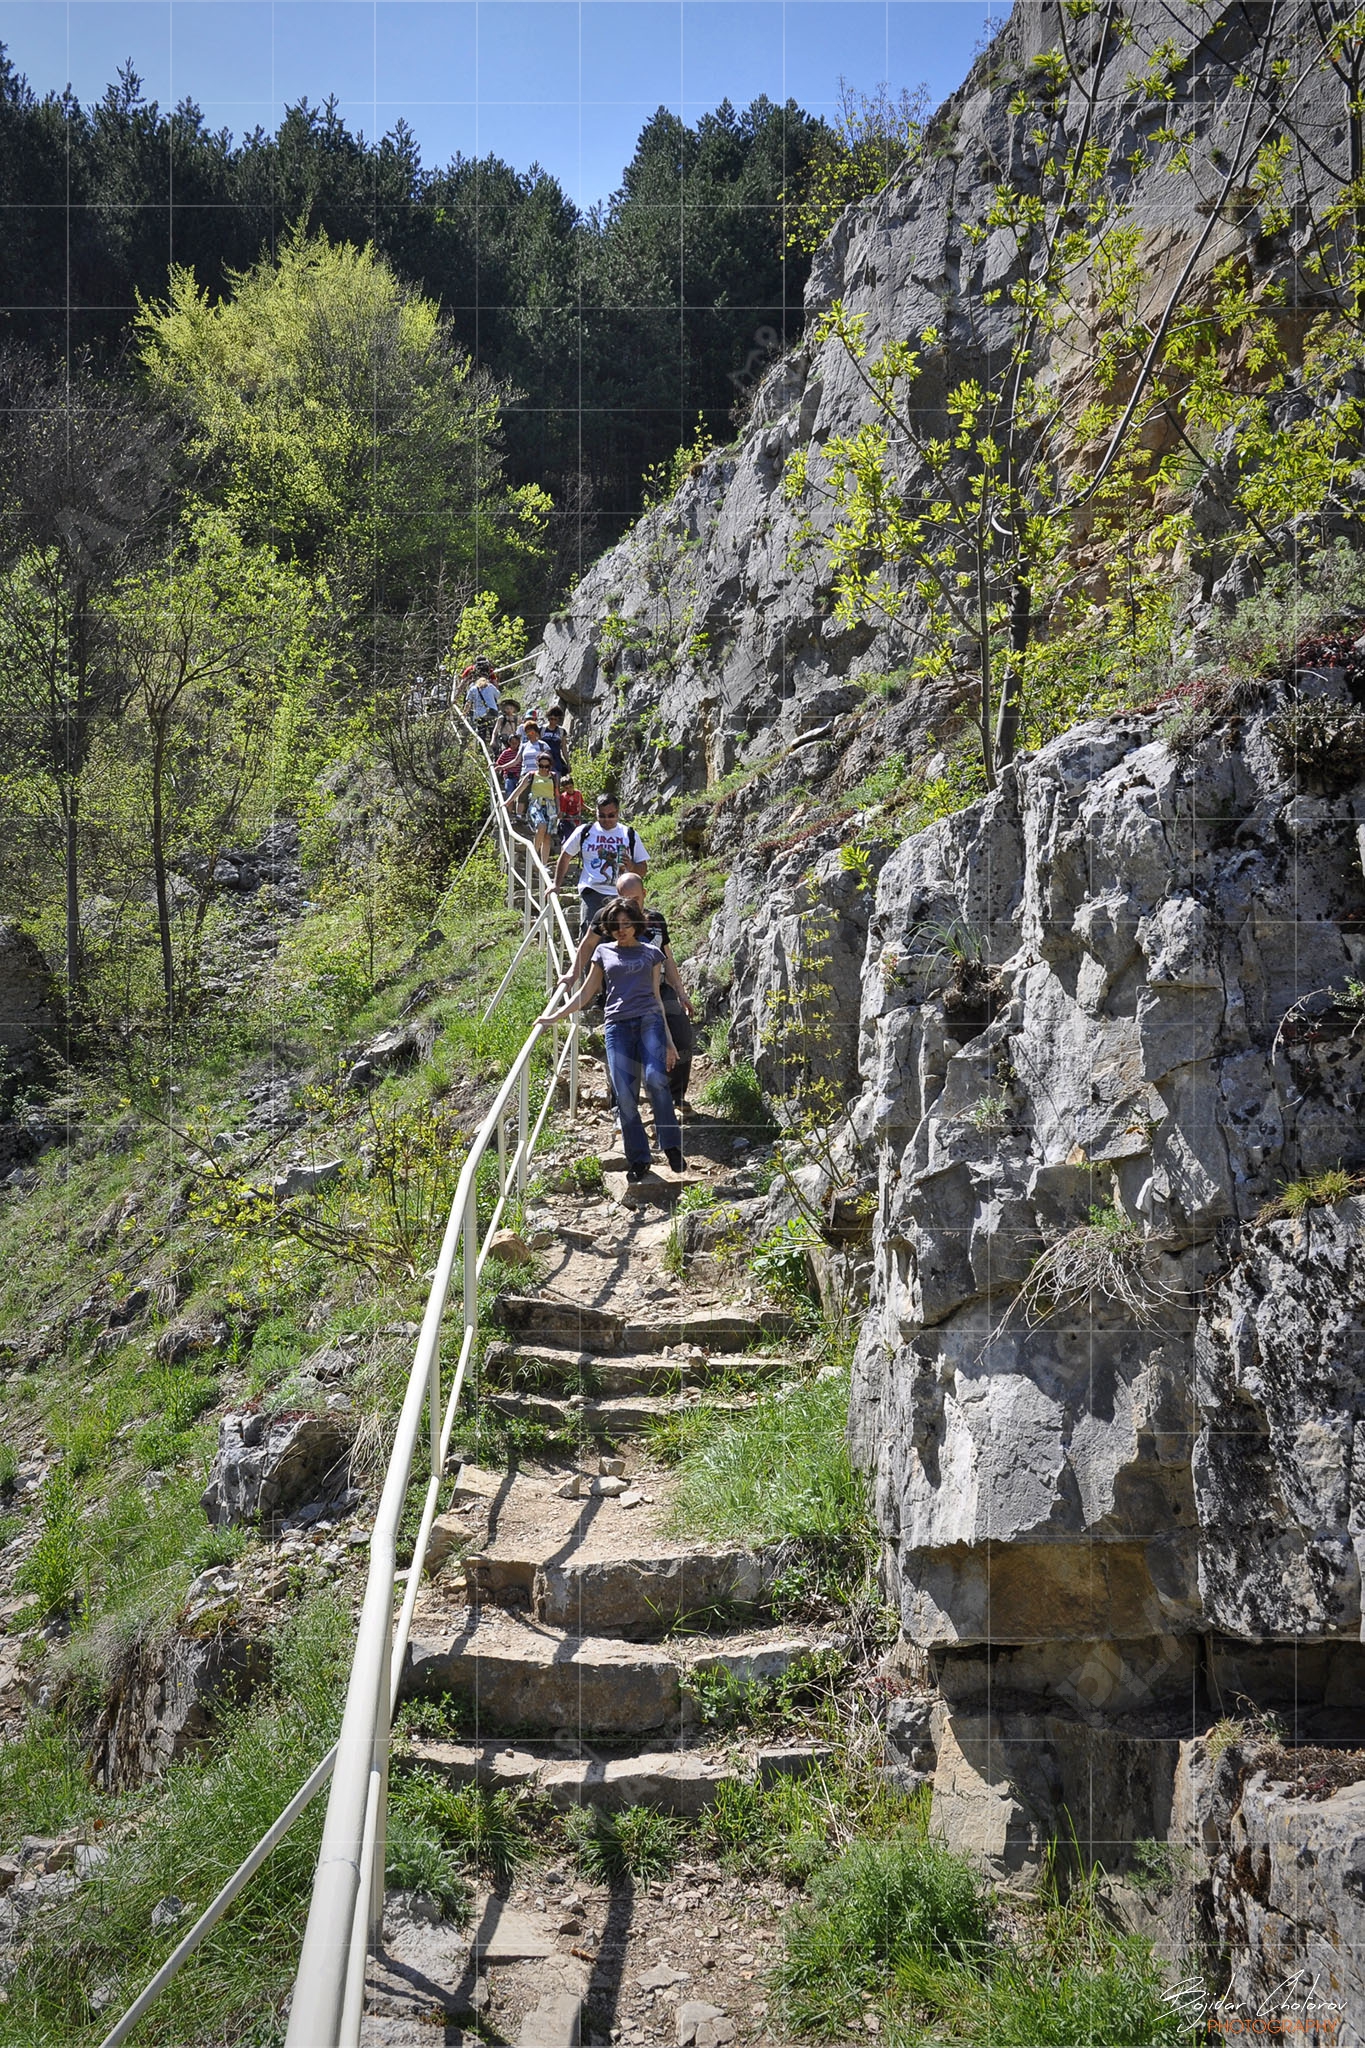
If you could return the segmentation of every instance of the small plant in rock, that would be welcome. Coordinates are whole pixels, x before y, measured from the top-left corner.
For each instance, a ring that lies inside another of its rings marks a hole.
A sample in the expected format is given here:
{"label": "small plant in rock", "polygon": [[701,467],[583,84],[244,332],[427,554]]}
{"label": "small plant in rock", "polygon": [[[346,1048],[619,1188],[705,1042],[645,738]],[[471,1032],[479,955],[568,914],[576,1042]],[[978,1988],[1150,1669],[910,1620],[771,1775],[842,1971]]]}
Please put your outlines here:
{"label": "small plant in rock", "polygon": [[605,1185],[603,1169],[600,1158],[584,1156],[559,1165],[547,1176],[546,1184],[551,1191],[562,1194],[586,1197],[602,1194]]}
{"label": "small plant in rock", "polygon": [[1287,1218],[1298,1220],[1314,1208],[1331,1206],[1348,1199],[1365,1187],[1365,1177],[1353,1174],[1339,1166],[1314,1175],[1288,1182],[1277,1199],[1258,1212],[1257,1222],[1266,1222]]}
{"label": "small plant in rock", "polygon": [[724,1731],[748,1728],[776,1733],[795,1721],[838,1717],[837,1691],[848,1665],[843,1651],[830,1649],[807,1652],[795,1657],[782,1673],[771,1679],[738,1678],[725,1664],[697,1667],[683,1677],[682,1688],[691,1697],[702,1725]]}
{"label": "small plant in rock", "polygon": [[583,1874],[593,1882],[618,1883],[624,1878],[661,1879],[669,1875],[682,1853],[687,1837],[687,1824],[678,1817],[638,1805],[613,1813],[590,1806],[575,1807],[565,1817],[564,1834]]}
{"label": "small plant in rock", "polygon": [[964,1120],[980,1131],[998,1131],[1009,1127],[1014,1122],[1009,1097],[1002,1093],[988,1093],[980,1098],[966,1113]]}
{"label": "small plant in rock", "polygon": [[440,1739],[457,1737],[466,1731],[468,1723],[468,1704],[462,1696],[446,1692],[434,1698],[411,1698],[401,1703],[394,1717],[394,1730],[403,1734],[431,1736]]}
{"label": "small plant in rock", "polygon": [[1140,1227],[1108,1204],[1091,1207],[1089,1223],[1072,1230],[1042,1253],[1009,1311],[1020,1305],[1028,1323],[1036,1327],[1064,1308],[1098,1298],[1118,1304],[1139,1323],[1150,1323],[1177,1297],[1155,1277],[1154,1263],[1162,1248],[1161,1241],[1146,1237]]}
{"label": "small plant in rock", "polygon": [[1318,699],[1293,704],[1266,721],[1266,735],[1283,775],[1328,793],[1343,792],[1365,775],[1365,714],[1353,705]]}
{"label": "small plant in rock", "polygon": [[1138,1838],[1132,1844],[1133,1862],[1131,1876],[1133,1886],[1145,1899],[1156,1899],[1169,1896],[1191,1866],[1190,1852],[1179,1845],[1153,1838]]}

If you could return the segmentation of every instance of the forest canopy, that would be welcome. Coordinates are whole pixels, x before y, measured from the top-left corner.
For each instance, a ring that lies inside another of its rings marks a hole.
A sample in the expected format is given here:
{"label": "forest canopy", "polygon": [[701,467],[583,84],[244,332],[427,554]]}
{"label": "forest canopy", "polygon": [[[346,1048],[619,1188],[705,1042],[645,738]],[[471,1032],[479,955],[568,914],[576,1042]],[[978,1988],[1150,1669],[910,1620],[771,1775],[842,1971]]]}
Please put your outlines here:
{"label": "forest canopy", "polygon": [[90,108],[68,94],[37,97],[0,48],[0,193],[8,228],[0,252],[0,285],[12,339],[42,345],[88,345],[111,357],[124,347],[140,301],[163,302],[187,273],[210,308],[298,229],[384,258],[403,287],[438,303],[449,337],[489,377],[519,395],[505,410],[508,480],[544,486],[561,506],[594,513],[597,542],[612,538],[640,508],[642,474],[687,438],[700,412],[717,439],[729,438],[731,411],[751,381],[754,352],[771,356],[799,332],[809,252],[793,245],[788,223],[829,161],[831,130],[794,104],[759,99],[741,113],[726,103],[690,126],[662,108],[645,124],[619,189],[604,207],[582,213],[542,167],[521,171],[491,155],[428,168],[403,123],[375,143],[352,133],[333,104],[291,107],[273,135],[259,128],[239,140],[210,128],[189,100],[169,112],[146,99],[130,65]]}

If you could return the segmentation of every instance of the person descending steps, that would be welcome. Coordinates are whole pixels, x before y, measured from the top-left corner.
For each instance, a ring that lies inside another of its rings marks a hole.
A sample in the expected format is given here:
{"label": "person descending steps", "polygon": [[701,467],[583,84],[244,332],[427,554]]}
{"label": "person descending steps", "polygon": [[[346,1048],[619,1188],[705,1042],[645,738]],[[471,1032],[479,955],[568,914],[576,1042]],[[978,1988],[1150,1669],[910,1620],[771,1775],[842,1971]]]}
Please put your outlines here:
{"label": "person descending steps", "polygon": [[[643,876],[630,871],[621,876],[619,887],[621,898],[638,906],[644,912],[647,928],[643,938],[662,953],[664,970],[660,991],[668,1026],[678,1057],[669,1074],[670,1091],[679,1113],[683,1108],[695,1050],[695,1036],[692,1022],[693,1008],[671,947],[668,925],[663,912],[645,903],[645,885]],[[604,938],[603,920],[612,914],[610,905],[591,922],[580,941],[573,962],[557,985],[557,993],[567,993],[578,985]]]}
{"label": "person descending steps", "polygon": [[573,858],[581,861],[579,892],[581,900],[580,938],[596,915],[615,899],[620,876],[629,870],[644,875],[649,855],[634,828],[619,824],[619,802],[614,793],[604,792],[597,797],[595,823],[576,828],[565,841],[555,869],[554,888],[560,893]]}
{"label": "person descending steps", "polygon": [[684,1171],[680,1128],[668,1077],[678,1057],[661,996],[664,963],[659,949],[645,942],[646,914],[635,904],[617,896],[600,915],[603,937],[581,991],[558,1006],[553,1002],[537,1021],[541,1029],[590,1005],[605,988],[606,1062],[619,1113],[628,1182],[644,1181],[652,1164],[649,1142],[637,1105],[642,1078],[653,1109],[659,1147],[675,1174]]}

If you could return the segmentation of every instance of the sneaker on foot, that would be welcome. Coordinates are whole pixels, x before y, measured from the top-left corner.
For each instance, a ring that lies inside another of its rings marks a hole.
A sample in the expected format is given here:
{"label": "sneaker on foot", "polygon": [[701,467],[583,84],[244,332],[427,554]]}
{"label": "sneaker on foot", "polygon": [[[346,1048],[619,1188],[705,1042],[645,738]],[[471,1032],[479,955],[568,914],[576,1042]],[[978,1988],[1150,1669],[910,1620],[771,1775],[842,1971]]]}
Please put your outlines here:
{"label": "sneaker on foot", "polygon": [[665,1157],[670,1168],[676,1173],[681,1173],[684,1168],[683,1152],[679,1146],[665,1149]]}
{"label": "sneaker on foot", "polygon": [[628,1183],[637,1184],[644,1181],[650,1169],[646,1166],[628,1166],[626,1170],[626,1178]]}

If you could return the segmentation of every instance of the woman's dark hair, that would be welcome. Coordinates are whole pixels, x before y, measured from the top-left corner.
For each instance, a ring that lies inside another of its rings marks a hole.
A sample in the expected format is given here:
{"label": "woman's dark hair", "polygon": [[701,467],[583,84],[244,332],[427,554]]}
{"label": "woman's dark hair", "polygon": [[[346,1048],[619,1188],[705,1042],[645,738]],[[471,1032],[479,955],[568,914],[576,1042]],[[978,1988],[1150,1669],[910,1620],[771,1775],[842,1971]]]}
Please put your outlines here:
{"label": "woman's dark hair", "polygon": [[593,921],[593,929],[605,938],[623,912],[637,933],[648,929],[648,919],[638,906],[619,896],[605,905]]}

